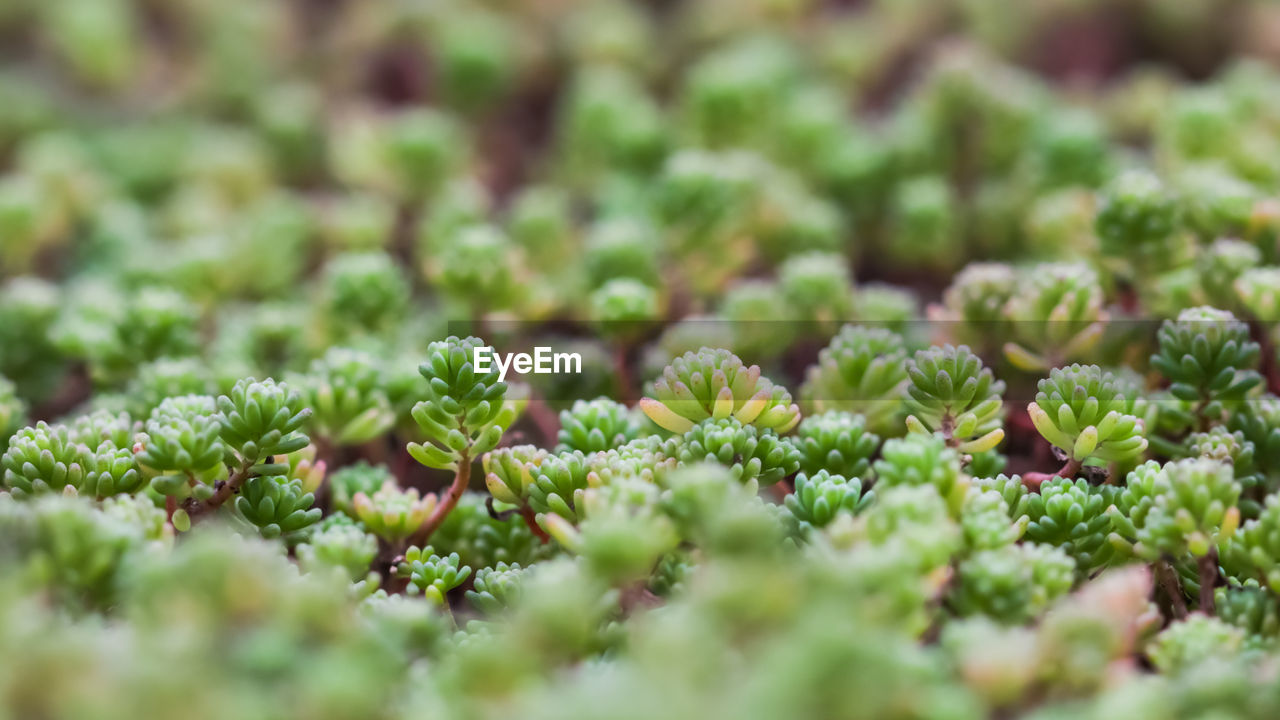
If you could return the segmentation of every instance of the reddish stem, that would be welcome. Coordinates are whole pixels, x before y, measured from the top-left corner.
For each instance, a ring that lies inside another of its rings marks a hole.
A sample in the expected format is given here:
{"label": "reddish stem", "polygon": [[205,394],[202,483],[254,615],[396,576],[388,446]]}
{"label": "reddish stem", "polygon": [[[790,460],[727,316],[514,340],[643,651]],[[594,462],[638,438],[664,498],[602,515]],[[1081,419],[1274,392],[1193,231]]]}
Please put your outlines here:
{"label": "reddish stem", "polygon": [[526,505],[520,508],[519,513],[526,524],[536,537],[544,544],[550,541],[550,536],[537,524],[535,515],[531,508]]}
{"label": "reddish stem", "polygon": [[471,470],[471,462],[468,449],[460,453],[454,478],[446,492],[428,518],[423,524],[409,539],[410,544],[421,547],[444,521],[448,515],[457,505],[462,495],[469,485]]}
{"label": "reddish stem", "polygon": [[628,362],[628,348],[624,343],[619,343],[615,346],[614,355],[614,365],[620,397],[623,403],[629,407],[634,407],[638,401],[634,387],[632,386],[630,369]]}
{"label": "reddish stem", "polygon": [[1176,571],[1168,561],[1162,559],[1156,563],[1155,571],[1161,586],[1170,600],[1172,611],[1176,620],[1183,620],[1189,615],[1181,584]]}
{"label": "reddish stem", "polygon": [[1036,472],[1024,473],[1022,476],[1023,484],[1033,491],[1038,491],[1039,487],[1045,482],[1057,477],[1072,479],[1076,477],[1082,467],[1082,462],[1074,459],[1068,459],[1064,465],[1056,473],[1050,474]]}

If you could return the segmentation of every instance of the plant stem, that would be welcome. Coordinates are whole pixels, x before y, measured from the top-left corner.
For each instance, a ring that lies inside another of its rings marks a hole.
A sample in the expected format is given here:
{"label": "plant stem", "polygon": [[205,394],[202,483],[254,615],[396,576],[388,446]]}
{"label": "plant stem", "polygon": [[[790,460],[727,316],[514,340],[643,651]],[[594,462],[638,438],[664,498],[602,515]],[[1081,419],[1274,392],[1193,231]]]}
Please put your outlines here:
{"label": "plant stem", "polygon": [[1036,472],[1023,473],[1022,477],[1023,483],[1031,489],[1037,491],[1043,483],[1056,477],[1074,479],[1077,475],[1082,467],[1082,462],[1072,459],[1068,459],[1064,465],[1055,473],[1051,474]]}
{"label": "plant stem", "polygon": [[1211,548],[1206,555],[1198,559],[1199,579],[1200,584],[1199,593],[1199,601],[1200,611],[1209,615],[1215,614],[1214,587],[1218,578],[1218,555],[1217,548]]}
{"label": "plant stem", "polygon": [[1189,615],[1182,586],[1176,571],[1167,559],[1160,559],[1155,566],[1155,571],[1159,582],[1165,593],[1169,598],[1172,611],[1175,619],[1180,620],[1184,619]]}
{"label": "plant stem", "polygon": [[536,537],[544,544],[550,541],[550,536],[537,524],[535,514],[526,504],[519,509],[519,513],[526,524]]}
{"label": "plant stem", "polygon": [[1056,476],[1071,479],[1075,478],[1082,467],[1082,462],[1073,458],[1067,460],[1063,467],[1058,470]]}
{"label": "plant stem", "polygon": [[469,484],[471,471],[471,461],[468,448],[460,452],[454,479],[445,493],[431,514],[423,524],[409,539],[410,544],[420,547],[443,522],[458,503],[462,494],[467,488]]}
{"label": "plant stem", "polygon": [[246,464],[229,476],[227,480],[219,482],[213,495],[206,500],[198,501],[193,498],[188,498],[183,504],[183,508],[187,513],[193,523],[197,518],[210,513],[218,508],[235,494],[249,477],[249,472],[252,466],[251,464]]}
{"label": "plant stem", "polygon": [[635,390],[632,386],[630,369],[628,362],[628,346],[622,342],[618,342],[614,349],[614,368],[620,396],[624,404],[630,407],[634,407],[638,401]]}

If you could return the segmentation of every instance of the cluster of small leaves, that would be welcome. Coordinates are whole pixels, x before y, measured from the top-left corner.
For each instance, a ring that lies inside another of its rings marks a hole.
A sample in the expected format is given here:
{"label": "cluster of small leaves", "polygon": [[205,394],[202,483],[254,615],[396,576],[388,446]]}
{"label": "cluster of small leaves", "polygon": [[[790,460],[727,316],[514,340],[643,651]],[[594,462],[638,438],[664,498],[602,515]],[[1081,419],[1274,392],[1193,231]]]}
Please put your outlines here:
{"label": "cluster of small leaves", "polygon": [[862,415],[839,411],[829,411],[804,418],[798,427],[795,436],[787,440],[800,452],[800,470],[806,473],[813,474],[823,470],[848,478],[867,478],[871,460],[879,447],[880,438],[866,429],[866,419]]}
{"label": "cluster of small leaves", "polygon": [[422,593],[429,599],[438,604],[443,604],[445,594],[461,585],[471,575],[471,569],[466,566],[460,566],[459,556],[455,552],[443,558],[436,554],[431,547],[421,548],[415,546],[408,548],[401,560],[396,563],[395,572],[398,577],[408,579],[411,592]]}
{"label": "cluster of small leaves", "polygon": [[1207,307],[1183,310],[1175,321],[1165,321],[1159,332],[1159,350],[1151,359],[1151,364],[1170,381],[1170,392],[1179,399],[1197,403],[1196,415],[1220,422],[1228,411],[1241,402],[1247,393],[1263,381],[1255,369],[1260,355],[1259,345],[1251,339],[1248,326],[1234,317],[1230,312]]}
{"label": "cluster of small leaves", "polygon": [[589,453],[614,449],[638,437],[641,431],[640,423],[626,406],[606,398],[598,398],[591,401],[575,401],[572,407],[560,413],[557,452],[578,451]]}
{"label": "cluster of small leaves", "polygon": [[301,481],[283,476],[259,475],[248,480],[236,498],[234,506],[239,515],[258,529],[264,538],[293,537],[321,519],[321,509],[312,507],[315,500],[314,493],[304,491]]}
{"label": "cluster of small leaves", "polygon": [[1120,382],[1111,374],[1096,366],[1075,365],[1052,370],[1048,378],[1039,381],[1036,399],[1028,407],[1028,413],[1041,435],[1078,464],[1093,460],[1113,462],[1130,460],[1140,455],[1149,443],[1143,435],[1144,422],[1128,412],[1129,407]]}
{"label": "cluster of small leaves", "polygon": [[819,354],[817,364],[809,369],[801,394],[802,399],[819,412],[827,410],[846,410],[866,416],[869,429],[878,433],[892,432],[899,426],[900,398],[902,388],[907,381],[906,364],[907,356],[902,337],[888,329],[846,325]]}
{"label": "cluster of small leaves", "polygon": [[683,464],[703,461],[719,463],[729,468],[732,475],[741,482],[750,486],[771,485],[799,470],[800,454],[791,443],[783,441],[770,429],[760,429],[750,424],[744,424],[733,418],[706,420],[694,426],[677,439],[673,439],[665,450],[667,455],[678,458]]}
{"label": "cluster of small leaves", "polygon": [[857,477],[849,479],[820,470],[811,477],[802,472],[795,476],[793,492],[786,496],[785,505],[802,529],[821,528],[830,524],[841,513],[855,515],[867,507],[875,496],[869,492],[864,494],[861,482]]}
{"label": "cluster of small leaves", "polygon": [[673,359],[653,385],[654,397],[642,399],[640,407],[651,420],[672,433],[688,432],[701,421],[731,419],[745,426],[786,433],[800,422],[800,413],[786,389],[775,385],[762,375],[759,366],[745,366],[741,359],[726,350],[704,348]]}
{"label": "cluster of small leaves", "polygon": [[483,352],[490,350],[478,338],[452,338],[434,343],[427,350],[428,359],[420,367],[421,374],[427,381],[427,398],[413,407],[413,418],[431,442],[427,443],[410,443],[409,452],[419,462],[432,468],[455,469],[460,461],[478,457],[496,446],[511,418],[504,403],[508,385],[498,381],[499,372],[491,361],[489,371],[479,374],[473,364],[477,349]]}
{"label": "cluster of small leaves", "polygon": [[392,546],[403,543],[421,527],[437,504],[437,498],[433,493],[422,497],[416,488],[402,489],[392,480],[388,480],[373,493],[358,492],[351,498],[351,505],[355,515],[372,533]]}
{"label": "cluster of small leaves", "polygon": [[982,452],[994,448],[1003,439],[1004,433],[1000,426],[1003,410],[1002,394],[1005,387],[967,346],[953,347],[949,345],[918,352],[908,366],[909,381],[905,403],[908,411],[907,424],[915,432],[941,432],[951,445],[963,452]]}

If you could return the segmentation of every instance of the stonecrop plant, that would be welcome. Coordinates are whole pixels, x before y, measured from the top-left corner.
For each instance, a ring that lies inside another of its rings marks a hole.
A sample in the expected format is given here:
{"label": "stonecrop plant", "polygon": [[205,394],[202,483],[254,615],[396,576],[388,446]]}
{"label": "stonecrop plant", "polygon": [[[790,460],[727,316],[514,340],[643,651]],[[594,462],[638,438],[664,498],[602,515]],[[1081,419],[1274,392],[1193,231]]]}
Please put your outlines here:
{"label": "stonecrop plant", "polygon": [[0,720],[227,718],[274,720],[609,720],[1269,718],[1280,716],[1280,328],[1280,6],[1270,0],[1184,1],[441,0],[408,2],[19,0],[0,4],[0,683]]}

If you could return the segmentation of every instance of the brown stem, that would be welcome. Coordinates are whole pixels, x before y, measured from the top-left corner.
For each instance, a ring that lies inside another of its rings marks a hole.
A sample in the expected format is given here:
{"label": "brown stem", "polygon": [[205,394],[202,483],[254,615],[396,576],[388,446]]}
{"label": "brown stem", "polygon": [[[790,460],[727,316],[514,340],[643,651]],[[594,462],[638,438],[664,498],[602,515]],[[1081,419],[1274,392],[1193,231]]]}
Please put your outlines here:
{"label": "brown stem", "polygon": [[537,524],[535,515],[532,509],[526,505],[519,508],[519,513],[526,524],[536,537],[544,544],[550,541],[550,536]]}
{"label": "brown stem", "polygon": [[1172,611],[1175,619],[1180,620],[1184,619],[1189,615],[1182,586],[1176,571],[1168,561],[1163,559],[1156,562],[1155,571],[1160,585],[1169,598]]}
{"label": "brown stem", "polygon": [[409,538],[410,544],[421,547],[431,535],[444,521],[458,503],[462,494],[467,488],[469,484],[471,471],[471,461],[468,450],[464,450],[460,453],[454,478],[451,484],[430,515],[420,528]]}
{"label": "brown stem", "polygon": [[1063,467],[1058,470],[1056,474],[1059,477],[1074,479],[1078,474],[1082,467],[1082,462],[1072,458],[1067,460]]}
{"label": "brown stem", "polygon": [[172,524],[173,516],[177,509],[177,498],[172,495],[166,495],[165,498],[166,521],[170,524]]}
{"label": "brown stem", "polygon": [[960,443],[959,439],[954,437],[954,433],[955,423],[954,418],[949,411],[943,414],[940,424],[940,431],[944,437],[947,447],[953,448],[957,447]]}
{"label": "brown stem", "polygon": [[214,511],[234,495],[248,479],[251,465],[245,465],[230,475],[227,480],[218,482],[214,494],[206,500],[199,501],[194,498],[188,498],[182,505],[192,522],[198,518]]}
{"label": "brown stem", "polygon": [[1200,611],[1209,615],[1215,614],[1214,588],[1218,579],[1218,553],[1216,548],[1211,548],[1209,552],[1198,560],[1199,578],[1199,603]]}
{"label": "brown stem", "polygon": [[620,397],[623,403],[629,407],[635,406],[638,401],[634,387],[632,386],[630,369],[628,362],[628,346],[624,343],[618,343],[614,350],[614,366]]}

